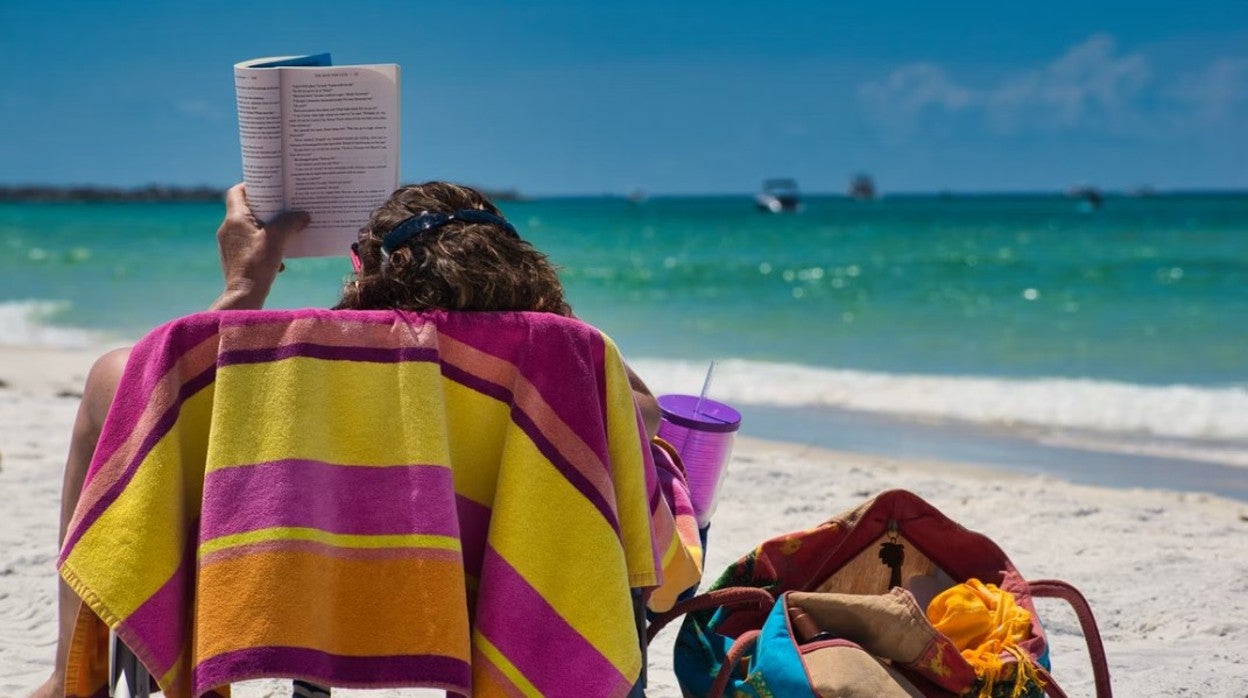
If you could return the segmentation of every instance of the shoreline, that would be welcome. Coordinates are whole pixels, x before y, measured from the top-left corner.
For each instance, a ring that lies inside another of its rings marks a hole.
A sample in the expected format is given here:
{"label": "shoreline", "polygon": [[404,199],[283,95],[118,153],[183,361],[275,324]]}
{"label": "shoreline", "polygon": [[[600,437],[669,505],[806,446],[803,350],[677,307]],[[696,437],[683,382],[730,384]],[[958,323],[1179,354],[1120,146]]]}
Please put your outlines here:
{"label": "shoreline", "polygon": [[[1167,437],[1150,434],[1025,424],[966,421],[955,416],[930,416],[821,405],[782,406],[729,401],[744,415],[740,436],[823,448],[842,453],[977,464],[992,470],[1051,476],[1072,482],[1118,488],[1142,487],[1152,489],[1197,492],[1248,502],[1248,441]],[[0,344],[0,366],[26,366],[23,372],[0,372],[0,383],[54,384],[66,395],[79,392],[93,359],[107,351],[136,341],[84,334],[76,344]],[[629,362],[645,375],[655,395],[690,387],[687,376],[655,368],[655,358]]]}
{"label": "shoreline", "polygon": [[[739,434],[711,530],[703,589],[727,566],[767,538],[816,525],[884,490],[898,488],[914,491],[965,527],[985,533],[1001,546],[1026,578],[1060,578],[1073,583],[1088,597],[1105,641],[1115,687],[1121,695],[1171,695],[1186,691],[1199,696],[1242,696],[1248,693],[1248,657],[1226,648],[1248,645],[1248,502],[1208,494],[1169,490],[1073,484],[1058,477],[917,452],[883,455],[833,450],[817,445],[763,439]],[[61,473],[82,380],[100,349],[0,348],[0,480],[0,695],[22,696],[47,677],[52,659],[56,624],[54,570]],[[1046,599],[1038,609],[1051,639],[1055,677],[1069,694],[1091,694],[1091,672],[1077,621],[1064,605]],[[650,695],[659,698],[679,696],[670,654],[677,630],[668,628],[650,645]],[[237,687],[238,696],[280,695],[281,681],[256,681]],[[413,691],[369,691],[369,698],[398,698]],[[335,696],[366,695],[361,691],[335,690]]]}
{"label": "shoreline", "polygon": [[881,457],[976,464],[995,472],[1053,477],[1074,483],[1121,489],[1140,488],[1204,493],[1248,503],[1248,468],[1235,462],[1199,459],[1176,447],[1170,452],[1129,443],[1127,435],[1087,437],[1071,436],[1069,432],[1031,428],[1008,428],[950,420],[923,420],[834,408],[800,409],[742,405],[743,428],[767,440],[811,445],[838,452]]}

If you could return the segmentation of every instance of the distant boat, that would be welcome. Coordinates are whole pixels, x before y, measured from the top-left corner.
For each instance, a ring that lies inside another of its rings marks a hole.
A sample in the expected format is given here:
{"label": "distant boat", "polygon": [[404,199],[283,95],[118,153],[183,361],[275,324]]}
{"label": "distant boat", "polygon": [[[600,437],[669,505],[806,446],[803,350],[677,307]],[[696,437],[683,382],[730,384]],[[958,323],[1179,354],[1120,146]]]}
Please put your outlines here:
{"label": "distant boat", "polygon": [[1104,197],[1100,190],[1094,187],[1088,186],[1075,186],[1067,190],[1066,195],[1067,197],[1080,200],[1080,206],[1082,210],[1089,212],[1094,211],[1100,208],[1103,202]]}
{"label": "distant boat", "polygon": [[628,194],[627,198],[630,203],[636,205],[641,205],[647,200],[648,195],[644,189],[638,188]]}
{"label": "distant boat", "polygon": [[866,174],[858,174],[852,180],[847,194],[852,198],[858,200],[871,200],[876,198],[877,194],[875,185],[871,177]]}
{"label": "distant boat", "polygon": [[796,181],[788,178],[775,178],[765,180],[761,191],[755,196],[757,208],[772,213],[794,212],[800,209],[801,203],[800,195]]}

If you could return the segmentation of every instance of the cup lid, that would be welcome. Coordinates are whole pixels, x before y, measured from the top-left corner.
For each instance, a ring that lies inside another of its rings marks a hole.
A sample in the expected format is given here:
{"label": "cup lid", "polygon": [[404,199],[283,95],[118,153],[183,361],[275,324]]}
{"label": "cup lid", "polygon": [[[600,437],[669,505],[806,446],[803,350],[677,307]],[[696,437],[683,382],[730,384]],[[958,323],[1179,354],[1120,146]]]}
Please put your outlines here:
{"label": "cup lid", "polygon": [[736,432],[740,425],[741,415],[737,410],[723,403],[694,395],[667,394],[659,396],[657,399],[663,418],[673,423],[696,430],[712,432]]}

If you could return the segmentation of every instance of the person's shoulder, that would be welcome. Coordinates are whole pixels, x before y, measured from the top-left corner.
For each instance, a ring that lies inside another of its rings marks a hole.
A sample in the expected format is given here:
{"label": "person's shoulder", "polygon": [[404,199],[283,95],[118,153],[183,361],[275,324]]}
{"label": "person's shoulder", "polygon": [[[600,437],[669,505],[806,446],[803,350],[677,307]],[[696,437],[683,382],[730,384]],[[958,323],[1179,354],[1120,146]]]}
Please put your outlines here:
{"label": "person's shoulder", "polygon": [[83,387],[83,399],[81,408],[89,418],[83,425],[96,429],[102,424],[111,405],[130,357],[132,348],[127,346],[109,350],[97,358],[89,371]]}
{"label": "person's shoulder", "polygon": [[100,381],[112,380],[114,383],[124,371],[133,347],[126,346],[109,350],[99,356],[93,364],[88,374],[88,382],[93,380]]}

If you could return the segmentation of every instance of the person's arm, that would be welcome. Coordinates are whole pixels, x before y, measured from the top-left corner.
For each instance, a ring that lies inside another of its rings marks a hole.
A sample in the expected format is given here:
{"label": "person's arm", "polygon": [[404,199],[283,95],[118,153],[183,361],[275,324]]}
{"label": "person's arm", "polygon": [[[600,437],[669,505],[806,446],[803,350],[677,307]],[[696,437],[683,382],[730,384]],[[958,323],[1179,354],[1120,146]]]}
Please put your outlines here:
{"label": "person's arm", "polygon": [[305,228],[310,220],[308,214],[301,212],[285,212],[266,225],[258,221],[247,204],[245,185],[240,183],[230,188],[225,197],[226,215],[217,233],[221,265],[225,283],[223,293],[209,306],[208,310],[254,309],[262,308],[278,272],[282,269],[283,250],[289,236]]}
{"label": "person's arm", "polygon": [[647,437],[651,439],[657,435],[660,421],[660,410],[656,399],[642,380],[626,363],[625,366],[626,370],[635,401],[641,413],[645,427]]}

